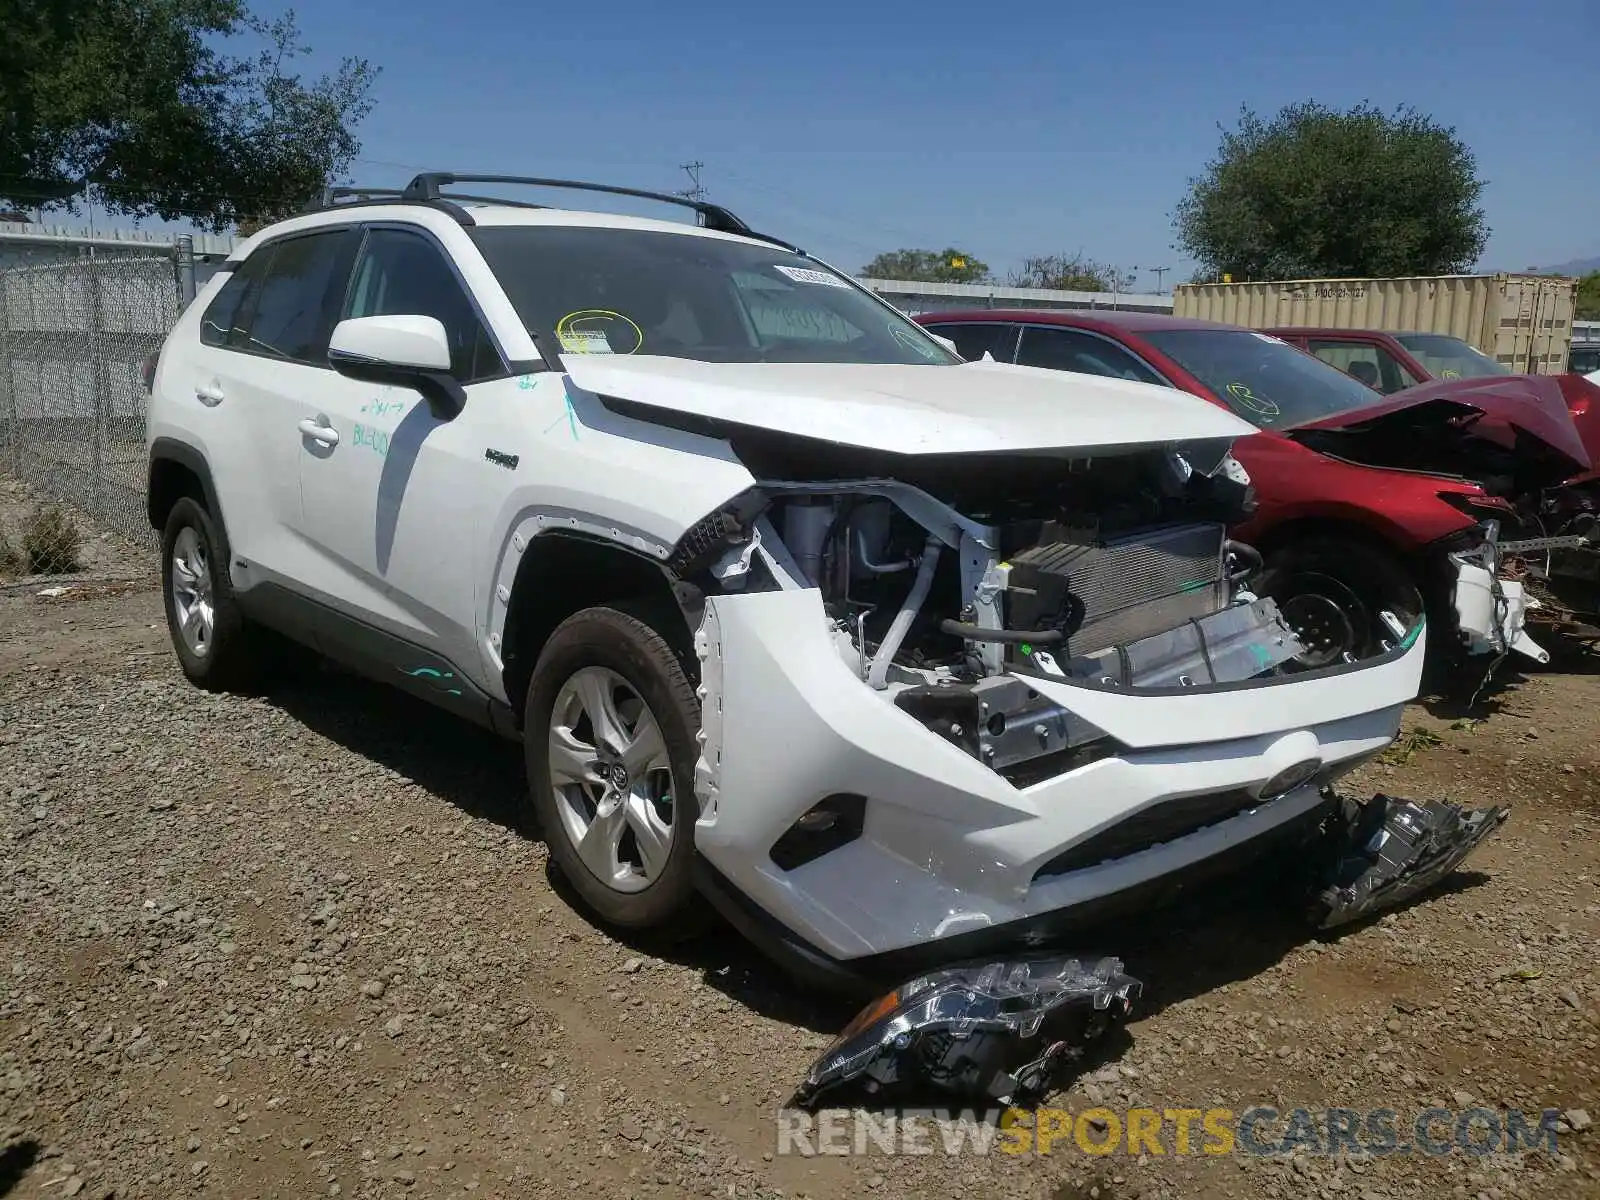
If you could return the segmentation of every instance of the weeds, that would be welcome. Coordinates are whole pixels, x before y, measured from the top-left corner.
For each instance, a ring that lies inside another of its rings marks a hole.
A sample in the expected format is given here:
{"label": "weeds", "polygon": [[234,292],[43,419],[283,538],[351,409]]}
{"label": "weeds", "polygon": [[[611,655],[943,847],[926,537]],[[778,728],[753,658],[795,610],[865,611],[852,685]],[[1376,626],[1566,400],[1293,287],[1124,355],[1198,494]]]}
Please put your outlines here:
{"label": "weeds", "polygon": [[83,536],[73,519],[56,505],[49,505],[35,512],[23,533],[22,547],[27,573],[32,574],[60,574],[77,572],[80,568],[79,553]]}
{"label": "weeds", "polygon": [[1381,759],[1392,765],[1405,765],[1418,750],[1437,747],[1443,744],[1443,739],[1434,731],[1421,727],[1416,727],[1402,733],[1384,753]]}

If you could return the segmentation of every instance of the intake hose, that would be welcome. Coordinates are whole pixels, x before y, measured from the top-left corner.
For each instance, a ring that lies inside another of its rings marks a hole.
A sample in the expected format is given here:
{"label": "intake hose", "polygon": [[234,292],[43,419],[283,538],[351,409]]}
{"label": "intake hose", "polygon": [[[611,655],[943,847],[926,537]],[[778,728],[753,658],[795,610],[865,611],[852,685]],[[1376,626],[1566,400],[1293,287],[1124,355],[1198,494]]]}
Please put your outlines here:
{"label": "intake hose", "polygon": [[1032,630],[1008,630],[990,629],[946,618],[940,625],[941,632],[967,640],[1011,644],[1031,643],[1042,645],[1058,644],[1066,639],[1063,631],[1056,629]]}
{"label": "intake hose", "polygon": [[1244,565],[1228,576],[1230,583],[1241,583],[1246,580],[1263,566],[1263,556],[1254,547],[1242,542],[1227,538],[1224,543],[1224,553],[1236,556]]}
{"label": "intake hose", "polygon": [[940,539],[930,535],[926,541],[917,574],[904,603],[892,622],[872,661],[867,681],[872,688],[880,691],[886,687],[887,671],[930,591],[942,546]]}

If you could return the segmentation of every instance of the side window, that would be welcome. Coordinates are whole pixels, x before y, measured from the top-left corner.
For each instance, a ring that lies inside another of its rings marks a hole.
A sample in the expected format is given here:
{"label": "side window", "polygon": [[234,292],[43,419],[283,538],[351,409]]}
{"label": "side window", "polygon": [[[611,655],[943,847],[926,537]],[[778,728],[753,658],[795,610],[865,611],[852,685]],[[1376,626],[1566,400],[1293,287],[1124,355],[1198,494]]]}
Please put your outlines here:
{"label": "side window", "polygon": [[444,326],[451,349],[452,375],[465,384],[502,374],[506,368],[461,284],[439,250],[426,236],[402,230],[380,227],[369,232],[360,253],[341,318],[414,314],[435,317]]}
{"label": "side window", "polygon": [[1028,326],[1023,329],[1017,361],[1020,364],[1163,385],[1165,381],[1128,352],[1110,341],[1081,331],[1058,327]]}
{"label": "side window", "polygon": [[343,229],[289,238],[275,244],[247,325],[247,338],[242,342],[230,340],[231,346],[294,361],[325,366],[328,338],[331,331],[330,313],[346,281],[354,231]]}
{"label": "side window", "polygon": [[1018,330],[1017,326],[1000,322],[966,323],[927,325],[929,331],[955,341],[958,354],[968,361],[981,360],[987,351],[998,362],[1012,362],[1015,353]]}
{"label": "side window", "polygon": [[1393,356],[1377,345],[1361,342],[1337,339],[1310,339],[1307,344],[1311,353],[1321,360],[1385,395],[1413,386],[1417,382]]}
{"label": "side window", "polygon": [[267,263],[273,255],[273,247],[267,246],[256,251],[234,270],[202,315],[201,338],[203,344],[215,347],[244,344],[249,317]]}

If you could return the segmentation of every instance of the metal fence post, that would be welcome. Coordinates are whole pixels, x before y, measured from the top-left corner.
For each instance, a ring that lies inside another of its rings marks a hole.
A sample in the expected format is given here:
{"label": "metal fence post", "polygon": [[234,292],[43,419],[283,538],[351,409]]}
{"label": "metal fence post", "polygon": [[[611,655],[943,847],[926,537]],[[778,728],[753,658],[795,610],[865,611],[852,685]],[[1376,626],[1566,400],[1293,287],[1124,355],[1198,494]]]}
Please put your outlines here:
{"label": "metal fence post", "polygon": [[176,241],[176,257],[180,302],[185,309],[195,298],[197,293],[194,248],[192,235],[179,235]]}
{"label": "metal fence post", "polygon": [[106,475],[105,452],[106,418],[110,400],[110,386],[104,347],[100,344],[104,323],[104,309],[99,268],[100,261],[92,245],[87,252],[88,280],[88,339],[91,362],[94,419],[91,512],[98,521],[105,518],[104,484]]}
{"label": "metal fence post", "polygon": [[16,399],[14,379],[15,368],[12,350],[7,272],[0,268],[0,396],[5,402],[0,411],[0,418],[5,419],[13,474],[20,479],[22,470],[22,441],[21,418]]}

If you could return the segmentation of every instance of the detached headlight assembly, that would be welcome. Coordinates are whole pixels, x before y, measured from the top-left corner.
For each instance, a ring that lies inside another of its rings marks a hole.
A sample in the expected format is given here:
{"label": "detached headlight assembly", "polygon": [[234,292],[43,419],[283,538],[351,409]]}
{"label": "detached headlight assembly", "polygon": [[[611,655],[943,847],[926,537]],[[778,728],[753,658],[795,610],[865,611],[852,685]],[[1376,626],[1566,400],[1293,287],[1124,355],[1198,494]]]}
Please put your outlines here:
{"label": "detached headlight assembly", "polygon": [[843,1096],[855,1095],[879,1102],[896,1095],[935,1092],[988,1102],[1025,1103],[1047,1092],[1062,1061],[1080,1056],[1083,1046],[1126,1017],[1143,984],[1123,972],[1120,959],[1084,960],[1054,957],[957,965],[915,977],[864,1008],[816,1061],[792,1101],[806,1110]]}

